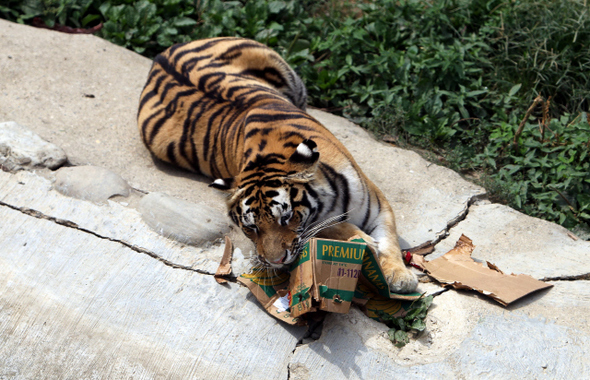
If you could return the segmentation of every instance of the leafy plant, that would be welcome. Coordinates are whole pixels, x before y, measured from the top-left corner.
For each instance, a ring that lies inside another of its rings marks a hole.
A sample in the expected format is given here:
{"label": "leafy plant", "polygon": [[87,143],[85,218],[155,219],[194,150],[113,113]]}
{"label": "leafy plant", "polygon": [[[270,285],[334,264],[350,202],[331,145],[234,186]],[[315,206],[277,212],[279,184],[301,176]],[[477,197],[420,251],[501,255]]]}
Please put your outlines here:
{"label": "leafy plant", "polygon": [[35,17],[39,17],[47,26],[52,27],[57,23],[63,25],[67,24],[74,27],[84,27],[90,22],[96,19],[96,17],[85,18],[92,7],[96,0],[76,0],[72,1],[64,0],[6,0],[3,5],[0,5],[0,14],[5,18],[21,23],[27,22]]}
{"label": "leafy plant", "polygon": [[509,204],[514,207],[528,214],[556,222],[568,228],[580,226],[590,231],[590,158],[589,154],[590,142],[590,126],[587,113],[583,113],[574,118],[565,113],[558,119],[524,123],[521,136],[517,135],[518,127],[514,124],[502,123],[495,129],[490,137],[491,141],[482,154],[477,156],[476,162],[490,171],[489,177],[509,195]]}
{"label": "leafy plant", "polygon": [[404,347],[409,341],[408,332],[422,332],[426,327],[425,319],[429,308],[433,300],[433,296],[429,296],[420,298],[412,303],[409,307],[405,316],[403,317],[395,317],[382,312],[378,315],[387,325],[391,327],[388,333],[389,339],[398,347]]}
{"label": "leafy plant", "polygon": [[554,118],[565,112],[572,114],[587,111],[589,106],[590,91],[590,15],[586,0],[555,1],[551,0],[516,1],[498,10],[502,16],[501,24],[495,26],[489,42],[493,50],[491,57],[494,69],[490,78],[505,87],[513,83],[523,83],[522,98],[530,101],[537,95],[553,99],[550,111]]}

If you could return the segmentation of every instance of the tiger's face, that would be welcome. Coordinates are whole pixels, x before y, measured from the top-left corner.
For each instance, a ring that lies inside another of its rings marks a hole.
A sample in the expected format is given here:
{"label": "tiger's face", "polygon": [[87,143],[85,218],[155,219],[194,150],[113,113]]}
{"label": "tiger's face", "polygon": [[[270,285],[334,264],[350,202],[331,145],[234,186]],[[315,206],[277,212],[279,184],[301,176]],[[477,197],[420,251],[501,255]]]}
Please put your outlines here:
{"label": "tiger's face", "polygon": [[290,263],[296,259],[300,248],[301,236],[314,213],[315,206],[310,202],[308,193],[303,184],[286,181],[275,180],[267,184],[260,185],[249,194],[245,194],[239,198],[230,210],[230,215],[236,224],[240,226],[245,235],[255,243],[259,259],[263,264],[277,268]]}
{"label": "tiger's face", "polygon": [[316,194],[309,184],[313,178],[319,158],[315,142],[305,139],[288,159],[269,166],[257,167],[251,171],[246,170],[234,179],[217,179],[210,186],[230,191],[230,198],[228,202],[230,216],[233,221],[255,245],[259,261],[266,266],[280,268],[293,262],[301,250],[302,235],[317,212]]}

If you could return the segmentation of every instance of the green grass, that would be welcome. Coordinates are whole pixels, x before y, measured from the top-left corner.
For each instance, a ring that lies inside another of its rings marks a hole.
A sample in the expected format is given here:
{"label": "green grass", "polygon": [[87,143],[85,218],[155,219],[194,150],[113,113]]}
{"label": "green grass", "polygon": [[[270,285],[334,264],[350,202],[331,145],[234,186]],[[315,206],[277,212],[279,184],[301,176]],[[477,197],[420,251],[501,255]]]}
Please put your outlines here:
{"label": "green grass", "polygon": [[[347,117],[379,135],[394,136],[400,143],[436,152],[445,164],[462,173],[476,173],[495,199],[500,200],[528,214],[559,223],[583,235],[590,230],[590,182],[588,150],[588,112],[590,93],[590,9],[584,0],[553,1],[549,0],[386,0],[353,2],[332,0],[317,1],[125,0],[6,0],[0,7],[0,17],[27,24],[37,16],[50,26],[58,24],[84,28],[103,23],[99,36],[151,58],[174,43],[213,36],[236,35],[256,39],[274,48],[299,72],[307,85],[312,105]],[[527,113],[536,96],[542,96],[543,103]],[[516,147],[512,142],[525,115]]]}

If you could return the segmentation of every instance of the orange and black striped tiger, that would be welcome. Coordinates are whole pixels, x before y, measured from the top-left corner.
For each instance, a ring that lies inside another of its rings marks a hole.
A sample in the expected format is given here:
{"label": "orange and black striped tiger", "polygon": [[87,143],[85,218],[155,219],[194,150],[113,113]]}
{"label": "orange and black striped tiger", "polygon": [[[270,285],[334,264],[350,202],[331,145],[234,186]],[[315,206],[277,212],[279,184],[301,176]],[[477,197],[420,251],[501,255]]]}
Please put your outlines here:
{"label": "orange and black striped tiger", "polygon": [[358,234],[375,246],[392,291],[412,292],[417,284],[416,276],[404,266],[398,241],[393,211],[383,194],[362,172],[347,149],[321,124],[305,112],[307,94],[301,79],[276,52],[257,42],[240,38],[215,38],[175,45],[156,57],[140,99],[138,124],[142,139],[150,151],[159,159],[214,178],[211,186],[229,192],[228,205],[230,217],[255,244],[260,261],[270,267],[279,268],[293,262],[305,241],[314,236],[342,239]]}

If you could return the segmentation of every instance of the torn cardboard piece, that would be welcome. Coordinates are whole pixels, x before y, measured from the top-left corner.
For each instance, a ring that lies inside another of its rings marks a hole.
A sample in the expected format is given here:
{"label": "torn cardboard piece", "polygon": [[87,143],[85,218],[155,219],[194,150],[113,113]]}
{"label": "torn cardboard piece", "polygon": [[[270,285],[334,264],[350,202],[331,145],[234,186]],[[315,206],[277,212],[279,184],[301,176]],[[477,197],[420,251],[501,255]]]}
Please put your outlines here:
{"label": "torn cardboard piece", "polygon": [[288,289],[290,275],[286,272],[282,272],[276,273],[274,270],[265,268],[254,268],[252,272],[247,274],[242,274],[237,280],[248,288],[269,314],[278,319],[292,325],[304,325],[305,321],[297,317],[293,317],[289,310],[289,296]]}
{"label": "torn cardboard piece", "polygon": [[311,239],[304,247],[297,260],[291,266],[289,273],[284,272],[276,273],[272,270],[254,267],[253,272],[239,277],[238,281],[249,288],[268,313],[290,324],[301,324],[305,322],[301,315],[319,310],[341,313],[347,313],[352,302],[360,304],[365,313],[371,317],[377,319],[379,311],[392,315],[399,316],[404,314],[403,300],[411,301],[421,297],[421,293],[403,294],[391,294],[388,285],[377,258],[365,243],[359,239],[347,242],[325,239]]}
{"label": "torn cardboard piece", "polygon": [[412,262],[422,268],[432,277],[441,283],[449,285],[457,289],[468,289],[477,291],[491,298],[505,306],[533,292],[553,286],[523,274],[516,275],[512,274],[506,275],[493,264],[488,262],[486,267],[481,263],[476,262],[471,258],[471,254],[475,247],[470,239],[463,234],[457,242],[455,247],[444,255],[431,261],[427,261],[421,256],[414,254]]}
{"label": "torn cardboard piece", "polygon": [[231,262],[233,254],[233,245],[229,237],[225,235],[225,247],[223,256],[219,266],[214,276],[216,281],[221,284],[227,283],[227,280],[223,277],[232,274]]}

